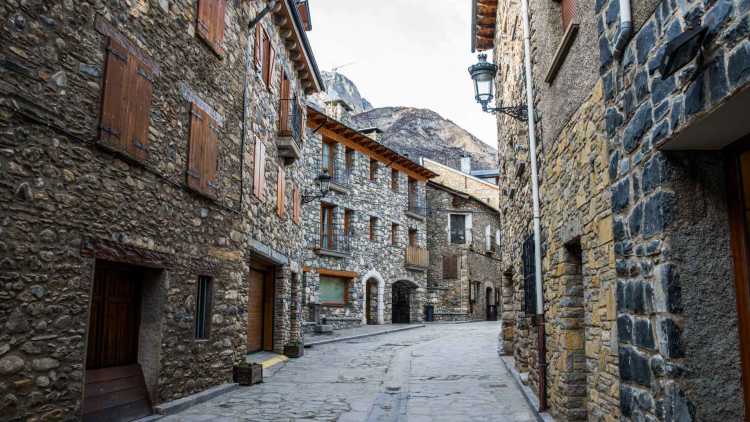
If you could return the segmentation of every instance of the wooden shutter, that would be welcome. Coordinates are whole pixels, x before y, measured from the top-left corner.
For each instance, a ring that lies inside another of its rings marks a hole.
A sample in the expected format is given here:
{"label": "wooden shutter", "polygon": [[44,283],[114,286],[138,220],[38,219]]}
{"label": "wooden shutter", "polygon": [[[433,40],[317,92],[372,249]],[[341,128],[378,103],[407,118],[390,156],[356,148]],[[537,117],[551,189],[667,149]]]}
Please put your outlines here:
{"label": "wooden shutter", "polygon": [[293,211],[293,220],[295,224],[300,224],[301,220],[301,193],[298,185],[294,184],[292,189]]}
{"label": "wooden shutter", "polygon": [[196,20],[196,31],[201,39],[202,39],[211,47],[213,51],[219,55],[223,55],[223,49],[222,45],[224,36],[224,18],[226,7],[226,0],[198,0],[198,10]]}
{"label": "wooden shutter", "polygon": [[208,120],[207,135],[205,142],[203,171],[205,183],[203,192],[212,197],[217,197],[219,188],[218,184],[219,140],[219,127],[215,120],[210,115],[206,115]]}
{"label": "wooden shutter", "polygon": [[257,71],[261,68],[263,61],[263,45],[264,47],[263,38],[263,31],[261,25],[257,24],[255,28],[255,66]]}
{"label": "wooden shutter", "polygon": [[114,149],[121,150],[125,149],[127,133],[127,122],[128,108],[127,95],[128,89],[127,85],[129,81],[128,74],[128,50],[114,38],[110,38],[108,43],[101,116],[99,128],[99,138],[102,143]]}
{"label": "wooden shutter", "polygon": [[261,200],[265,200],[265,159],[266,155],[265,146],[262,141],[258,140],[255,145],[254,166],[254,181],[253,192],[256,197]]}
{"label": "wooden shutter", "polygon": [[458,279],[458,256],[451,256],[443,255],[443,279]]}
{"label": "wooden shutter", "polygon": [[111,148],[125,153],[131,157],[143,161],[147,156],[149,119],[153,92],[153,72],[138,57],[129,53],[128,49],[114,38],[110,38],[108,42],[101,116],[99,128],[99,140]]}
{"label": "wooden shutter", "polygon": [[195,103],[191,103],[191,116],[190,135],[189,139],[187,181],[188,187],[205,195],[215,198],[218,193],[217,175],[218,171],[218,152],[219,142],[218,137],[219,127],[212,117]]}
{"label": "wooden shutter", "polygon": [[576,0],[562,0],[560,1],[562,20],[562,25],[563,31],[566,31],[571,22],[575,19],[576,15]]}
{"label": "wooden shutter", "polygon": [[268,50],[269,54],[268,64],[268,68],[265,81],[266,85],[269,90],[272,89],[273,76],[275,65],[276,55],[275,51],[271,45],[270,47],[270,39],[269,42],[269,46]]}
{"label": "wooden shutter", "polygon": [[290,120],[289,115],[291,106],[290,89],[290,83],[285,73],[282,68],[281,73],[280,106],[279,117],[279,135],[284,136],[291,136],[291,131]]}
{"label": "wooden shutter", "polygon": [[285,198],[286,200],[285,189],[286,183],[284,165],[278,165],[277,178],[277,213],[279,217],[284,217],[285,213]]}

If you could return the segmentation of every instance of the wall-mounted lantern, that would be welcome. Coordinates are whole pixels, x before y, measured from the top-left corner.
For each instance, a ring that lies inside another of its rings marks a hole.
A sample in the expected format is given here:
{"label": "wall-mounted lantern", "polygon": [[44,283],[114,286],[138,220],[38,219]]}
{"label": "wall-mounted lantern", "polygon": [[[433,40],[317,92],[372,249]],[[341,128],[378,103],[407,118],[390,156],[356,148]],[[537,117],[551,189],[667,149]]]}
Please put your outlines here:
{"label": "wall-mounted lantern", "polygon": [[312,193],[306,194],[302,196],[302,203],[306,204],[315,200],[320,199],[326,196],[330,189],[331,176],[329,175],[327,170],[323,169],[322,173],[315,179],[318,185],[319,191],[318,193]]}
{"label": "wall-mounted lantern", "polygon": [[483,111],[491,113],[500,113],[505,114],[517,120],[523,121],[527,121],[527,109],[525,103],[515,106],[494,108],[496,107],[489,107],[489,104],[494,98],[495,76],[498,70],[496,65],[487,61],[487,55],[483,53],[478,55],[479,62],[469,67],[468,71],[474,83],[476,101],[481,105]]}

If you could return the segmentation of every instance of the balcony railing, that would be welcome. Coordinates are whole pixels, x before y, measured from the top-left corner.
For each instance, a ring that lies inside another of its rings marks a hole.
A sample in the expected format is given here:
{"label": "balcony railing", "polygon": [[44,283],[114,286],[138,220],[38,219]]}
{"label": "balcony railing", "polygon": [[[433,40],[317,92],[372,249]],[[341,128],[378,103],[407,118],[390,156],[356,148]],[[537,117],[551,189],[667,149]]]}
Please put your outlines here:
{"label": "balcony railing", "polygon": [[414,246],[407,246],[406,253],[406,265],[409,266],[425,268],[429,265],[429,251],[425,248]]}
{"label": "balcony railing", "polygon": [[280,106],[278,132],[279,140],[279,155],[294,160],[300,157],[301,153],[301,146],[303,135],[303,118],[302,109],[295,98],[289,99],[280,99]]}
{"label": "balcony railing", "polygon": [[342,254],[349,254],[351,251],[351,237],[343,232],[343,230],[339,230],[332,233],[321,233],[319,248],[321,251],[328,252],[332,252]]}
{"label": "balcony railing", "polygon": [[427,209],[426,205],[424,201],[419,199],[416,195],[412,195],[410,194],[408,198],[408,212],[419,216],[424,217],[427,215]]}

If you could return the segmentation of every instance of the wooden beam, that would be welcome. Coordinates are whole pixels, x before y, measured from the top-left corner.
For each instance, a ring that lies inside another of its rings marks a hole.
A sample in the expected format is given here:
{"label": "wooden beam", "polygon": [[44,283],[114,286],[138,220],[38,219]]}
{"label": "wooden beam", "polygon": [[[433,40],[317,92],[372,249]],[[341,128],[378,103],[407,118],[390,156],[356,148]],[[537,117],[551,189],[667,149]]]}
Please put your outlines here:
{"label": "wooden beam", "polygon": [[319,275],[346,278],[352,279],[358,277],[360,273],[349,271],[345,271],[335,270],[324,268],[318,268],[317,271]]}

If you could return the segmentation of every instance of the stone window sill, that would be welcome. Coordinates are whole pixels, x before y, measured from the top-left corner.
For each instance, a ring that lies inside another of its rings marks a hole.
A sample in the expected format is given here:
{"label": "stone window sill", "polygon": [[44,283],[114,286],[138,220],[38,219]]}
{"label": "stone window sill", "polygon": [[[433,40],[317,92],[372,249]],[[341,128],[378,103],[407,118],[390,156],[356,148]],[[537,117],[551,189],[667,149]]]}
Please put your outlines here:
{"label": "stone window sill", "polygon": [[574,20],[569,24],[555,53],[552,61],[545,77],[545,82],[551,84],[554,80],[563,64],[568,53],[575,39],[579,29],[579,23]]}
{"label": "stone window sill", "polygon": [[315,253],[321,256],[326,256],[340,258],[350,258],[352,254],[325,249],[320,248],[316,248]]}
{"label": "stone window sill", "polygon": [[420,221],[425,221],[426,219],[426,217],[410,211],[405,211],[405,215],[414,219],[416,219]]}
{"label": "stone window sill", "polygon": [[423,272],[426,272],[428,268],[424,267],[417,266],[411,265],[405,265],[405,268],[408,270]]}

